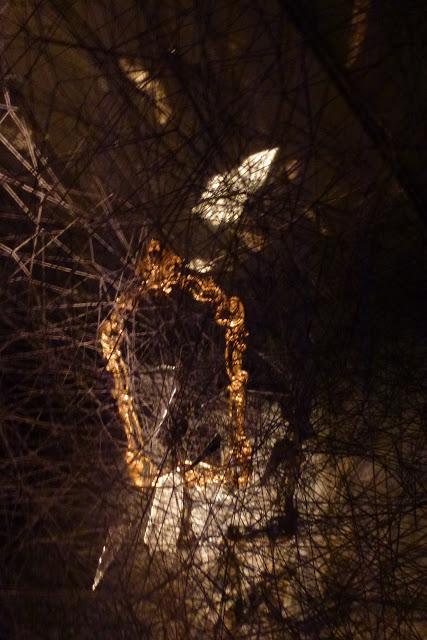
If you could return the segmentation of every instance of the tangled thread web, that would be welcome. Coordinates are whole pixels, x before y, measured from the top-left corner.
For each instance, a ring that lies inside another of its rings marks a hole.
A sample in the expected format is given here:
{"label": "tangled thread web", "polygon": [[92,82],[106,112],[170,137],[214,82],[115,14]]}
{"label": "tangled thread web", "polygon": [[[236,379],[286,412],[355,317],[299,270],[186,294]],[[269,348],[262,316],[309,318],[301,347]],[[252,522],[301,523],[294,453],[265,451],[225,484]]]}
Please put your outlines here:
{"label": "tangled thread web", "polygon": [[[419,297],[423,261],[422,191],[409,145],[419,134],[406,101],[421,112],[423,97],[410,94],[411,75],[405,67],[406,99],[389,100],[394,84],[376,101],[369,95],[371,61],[386,58],[399,19],[390,9],[382,27],[369,1],[355,1],[336,13],[292,3],[223,3],[198,7],[177,3],[120,3],[5,3],[0,114],[1,414],[1,621],[7,637],[26,638],[395,638],[422,639],[426,633],[423,575],[425,568],[425,387]],[[183,470],[188,460],[194,472],[220,467],[227,459],[227,374],[224,357],[225,338],[212,309],[178,288],[167,295],[149,292],[128,311],[120,347],[139,424],[135,448],[149,458],[156,473],[145,483],[129,473],[129,442],[101,345],[101,329],[120,297],[138,285],[138,268],[153,237],[181,258],[184,273],[211,280],[226,294],[242,300],[248,332],[244,363],[247,370],[245,428],[252,449],[252,473],[247,483],[188,481]]]}

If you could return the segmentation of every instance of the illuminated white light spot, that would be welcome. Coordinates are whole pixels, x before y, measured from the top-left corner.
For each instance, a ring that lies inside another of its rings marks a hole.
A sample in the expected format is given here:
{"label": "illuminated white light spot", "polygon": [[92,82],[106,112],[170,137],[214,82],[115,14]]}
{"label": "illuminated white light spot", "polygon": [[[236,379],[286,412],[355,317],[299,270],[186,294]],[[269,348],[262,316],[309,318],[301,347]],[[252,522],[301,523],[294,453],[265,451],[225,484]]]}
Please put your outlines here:
{"label": "illuminated white light spot", "polygon": [[189,262],[189,268],[200,273],[207,273],[212,270],[212,264],[200,258],[195,258]]}
{"label": "illuminated white light spot", "polygon": [[100,568],[107,548],[108,547],[104,544],[101,554],[98,560],[98,566],[92,587],[92,591],[95,591],[97,587],[102,579],[104,575],[104,569]]}
{"label": "illuminated white light spot", "polygon": [[278,148],[274,148],[252,154],[245,159],[240,166],[228,172],[214,176],[209,180],[198,204],[193,208],[192,212],[202,217],[215,227],[223,224],[231,224],[237,222],[241,215],[245,204],[249,196],[258,190],[264,183],[267,177]]}
{"label": "illuminated white light spot", "polygon": [[172,114],[163,86],[160,80],[152,77],[150,73],[140,63],[136,64],[124,59],[120,59],[119,62],[120,67],[127,77],[136,87],[140,91],[146,94],[154,103],[154,108],[155,116],[159,124],[164,125],[168,122]]}
{"label": "illuminated white light spot", "polygon": [[158,551],[167,551],[172,549],[176,549],[184,507],[183,481],[178,472],[176,471],[168,474],[161,475],[153,484],[154,490],[151,507],[146,529],[144,533],[144,540],[151,552]]}
{"label": "illuminated white light spot", "polygon": [[160,421],[155,433],[157,434],[158,431],[162,425],[169,411],[170,406],[176,393],[177,387],[176,389],[176,385],[173,389],[167,405],[164,409],[161,416]]}
{"label": "illuminated white light spot", "polygon": [[98,568],[92,587],[92,591],[95,591],[103,576],[103,572],[101,572]]}

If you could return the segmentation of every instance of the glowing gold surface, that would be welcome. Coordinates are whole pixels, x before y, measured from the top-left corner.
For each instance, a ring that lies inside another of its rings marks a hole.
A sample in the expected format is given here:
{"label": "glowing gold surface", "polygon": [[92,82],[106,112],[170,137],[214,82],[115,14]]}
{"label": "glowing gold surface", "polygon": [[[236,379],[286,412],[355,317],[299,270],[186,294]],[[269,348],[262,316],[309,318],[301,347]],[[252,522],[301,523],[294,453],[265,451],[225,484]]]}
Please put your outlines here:
{"label": "glowing gold surface", "polygon": [[246,348],[247,333],[244,320],[244,308],[239,298],[234,296],[228,297],[212,278],[183,273],[181,258],[169,251],[162,250],[158,242],[151,239],[146,256],[137,267],[137,274],[141,279],[141,284],[127,294],[119,297],[109,318],[102,324],[100,342],[107,369],[113,375],[114,385],[113,393],[128,441],[126,460],[132,481],[137,487],[150,486],[157,473],[155,466],[142,452],[143,446],[141,429],[133,398],[129,371],[121,352],[120,346],[125,334],[125,321],[127,314],[135,308],[140,297],[152,290],[168,294],[176,287],[185,290],[197,301],[211,306],[214,310],[216,323],[225,328],[225,361],[228,378],[228,423],[226,454],[223,466],[217,467],[202,463],[191,469],[191,462],[185,460],[183,472],[186,483],[204,485],[211,482],[231,482],[239,484],[247,482],[250,471],[251,447],[246,435],[244,425],[247,373],[243,368],[243,354]]}

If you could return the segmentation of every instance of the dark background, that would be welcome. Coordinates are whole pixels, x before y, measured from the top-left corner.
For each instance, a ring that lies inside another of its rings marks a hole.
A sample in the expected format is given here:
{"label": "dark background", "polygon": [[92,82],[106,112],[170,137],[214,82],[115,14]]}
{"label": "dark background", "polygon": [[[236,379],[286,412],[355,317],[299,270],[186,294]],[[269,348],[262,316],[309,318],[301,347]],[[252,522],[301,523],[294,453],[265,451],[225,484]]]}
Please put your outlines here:
{"label": "dark background", "polygon": [[[47,171],[39,160],[36,177],[20,165],[3,142],[0,151],[1,173],[15,180],[24,208],[0,185],[0,236],[2,244],[17,251],[18,260],[3,248],[0,257],[1,488],[2,494],[0,576],[5,638],[163,637],[136,596],[133,583],[117,575],[93,597],[90,587],[103,538],[125,478],[121,458],[123,439],[98,345],[97,330],[116,296],[134,277],[134,266],[152,235],[188,260],[218,252],[215,280],[244,301],[250,337],[246,360],[251,388],[280,394],[283,413],[297,442],[309,441],[311,449],[334,457],[358,456],[384,468],[388,481],[363,495],[363,514],[325,524],[325,537],[348,536],[354,553],[338,555],[324,578],[327,588],[307,594],[303,619],[277,615],[267,606],[271,637],[344,638],[423,638],[426,606],[421,580],[425,551],[425,253],[427,189],[424,157],[427,105],[425,71],[427,24],[424,2],[291,2],[135,2],[116,0],[109,2],[5,2],[2,12],[2,81],[31,130],[34,142],[57,176],[49,178],[53,193],[65,194],[72,206],[45,201],[39,223],[25,212],[25,205],[37,217],[39,199],[22,190],[22,185],[37,186]],[[176,295],[167,305],[157,301],[132,329],[134,343],[144,357],[183,363],[201,375],[203,396],[226,382],[221,371],[221,337],[212,327],[210,314]],[[233,168],[251,153],[278,146],[278,151],[266,184],[249,199],[240,223],[217,234],[190,213],[210,176]],[[162,82],[172,114],[166,126],[157,122],[154,104],[130,82],[119,63],[123,59],[139,64]],[[10,117],[0,125],[2,135],[19,149],[16,125]],[[245,231],[263,236],[264,250],[251,251],[244,239]],[[164,597],[161,587],[154,585],[150,607]],[[356,623],[368,611],[366,626]]]}

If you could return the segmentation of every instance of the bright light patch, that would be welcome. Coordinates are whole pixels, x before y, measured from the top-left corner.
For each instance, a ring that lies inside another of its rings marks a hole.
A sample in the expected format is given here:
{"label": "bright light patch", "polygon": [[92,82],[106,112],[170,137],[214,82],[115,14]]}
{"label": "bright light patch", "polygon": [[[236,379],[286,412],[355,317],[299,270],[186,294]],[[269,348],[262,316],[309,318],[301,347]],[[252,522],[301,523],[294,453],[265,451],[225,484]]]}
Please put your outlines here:
{"label": "bright light patch", "polygon": [[189,262],[189,268],[200,273],[207,273],[212,270],[212,263],[206,261],[200,258],[195,258]]}
{"label": "bright light patch", "polygon": [[252,154],[245,159],[239,167],[228,172],[214,176],[208,182],[199,202],[193,209],[193,213],[201,216],[213,226],[218,226],[222,224],[231,224],[237,222],[241,215],[245,204],[249,196],[257,191],[264,184],[267,177],[273,160],[279,148],[274,148]]}
{"label": "bright light patch", "polygon": [[127,77],[136,87],[140,91],[146,94],[154,103],[154,110],[156,119],[160,125],[166,125],[172,114],[162,83],[159,79],[152,78],[149,72],[139,64],[132,63],[125,59],[121,59],[119,62],[120,67]]}
{"label": "bright light patch", "polygon": [[149,517],[146,529],[144,535],[144,540],[151,552],[160,551],[168,551],[175,550],[177,547],[184,506],[183,480],[180,474],[175,471],[161,476],[155,479],[153,483],[153,495]]}

